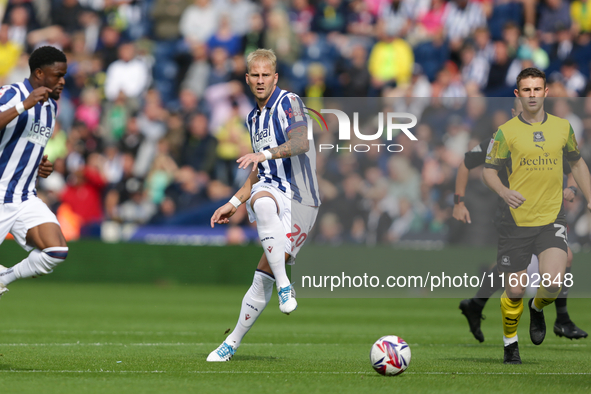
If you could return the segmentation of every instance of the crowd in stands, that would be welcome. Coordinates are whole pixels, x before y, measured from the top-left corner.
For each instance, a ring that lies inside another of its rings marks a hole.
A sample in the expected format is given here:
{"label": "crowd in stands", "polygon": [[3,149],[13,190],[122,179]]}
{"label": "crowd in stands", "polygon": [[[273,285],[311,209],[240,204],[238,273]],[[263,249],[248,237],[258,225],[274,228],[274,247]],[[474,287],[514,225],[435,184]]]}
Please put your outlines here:
{"label": "crowd in stands", "polygon": [[[318,173],[325,205],[318,219],[314,239],[323,243],[355,242],[360,244],[395,243],[408,239],[470,240],[474,243],[489,243],[495,231],[488,223],[496,200],[478,181],[478,170],[468,188],[479,200],[473,209],[482,214],[486,231],[467,230],[450,220],[455,172],[464,152],[492,134],[495,126],[507,120],[509,104],[503,111],[482,98],[513,96],[516,75],[525,67],[534,66],[546,71],[551,96],[565,98],[553,103],[554,114],[570,118],[586,160],[591,160],[591,103],[583,98],[591,96],[591,3],[584,0],[80,0],[4,0],[0,38],[0,81],[4,84],[19,82],[29,75],[27,56],[38,46],[52,45],[64,50],[69,60],[66,86],[59,104],[58,122],[46,150],[56,169],[53,175],[39,184],[39,193],[55,211],[70,238],[93,232],[103,221],[158,225],[207,225],[212,212],[242,184],[248,172],[237,170],[235,160],[252,149],[244,120],[255,104],[243,78],[246,72],[245,55],[260,47],[273,49],[278,57],[279,86],[308,98],[328,101],[331,97],[392,97],[411,106],[413,97],[433,98],[413,102],[426,121],[417,129],[418,143],[399,142],[405,147],[400,154],[382,153],[361,154],[344,152],[319,155]],[[590,243],[591,221],[583,212],[580,194],[568,213],[582,243]],[[234,223],[247,226],[246,214],[241,209]]]}

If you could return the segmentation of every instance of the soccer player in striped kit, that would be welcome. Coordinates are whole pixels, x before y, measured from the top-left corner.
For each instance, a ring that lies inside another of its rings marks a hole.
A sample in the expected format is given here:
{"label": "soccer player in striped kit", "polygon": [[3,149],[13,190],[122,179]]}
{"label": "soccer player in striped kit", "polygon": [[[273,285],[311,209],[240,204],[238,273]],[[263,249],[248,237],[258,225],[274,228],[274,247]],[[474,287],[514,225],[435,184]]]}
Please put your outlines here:
{"label": "soccer player in striped kit", "polygon": [[257,230],[264,252],[256,269],[252,285],[244,296],[238,321],[234,330],[219,347],[208,356],[207,361],[229,362],[245,336],[270,300],[275,282],[277,287],[280,311],[288,315],[297,308],[294,289],[286,273],[285,264],[293,264],[296,257],[315,221],[320,203],[316,173],[316,154],[313,139],[308,139],[308,121],[302,101],[296,94],[277,88],[276,57],[272,50],[259,49],[248,55],[246,80],[258,103],[246,120],[254,153],[248,154],[238,159],[239,168],[247,168],[252,164],[252,172],[242,188],[234,195],[230,201],[218,209],[211,218],[211,225],[228,223],[230,218],[241,204],[246,203],[250,222],[257,221]]}
{"label": "soccer player in striped kit", "polygon": [[0,90],[0,243],[11,233],[22,248],[31,252],[27,258],[10,268],[0,266],[0,296],[8,290],[6,286],[15,280],[49,274],[56,265],[64,261],[68,253],[67,245],[56,217],[38,197],[35,188],[37,176],[46,177],[52,173],[52,165],[43,154],[46,145],[53,132],[57,108],[57,102],[65,84],[64,77],[67,71],[67,59],[62,51],[46,45],[35,50],[29,57],[30,77],[22,82],[4,86]]}

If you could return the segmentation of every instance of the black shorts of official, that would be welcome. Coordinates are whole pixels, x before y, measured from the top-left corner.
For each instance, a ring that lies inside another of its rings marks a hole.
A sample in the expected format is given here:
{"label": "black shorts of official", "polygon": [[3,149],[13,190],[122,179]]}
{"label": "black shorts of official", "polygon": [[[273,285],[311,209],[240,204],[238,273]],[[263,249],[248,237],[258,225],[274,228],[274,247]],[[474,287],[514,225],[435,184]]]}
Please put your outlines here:
{"label": "black shorts of official", "polygon": [[517,272],[525,270],[530,263],[532,255],[538,255],[545,250],[551,248],[558,248],[567,252],[567,225],[565,220],[561,218],[545,226],[531,227],[503,226],[498,227],[499,234],[497,258],[497,267],[500,272]]}

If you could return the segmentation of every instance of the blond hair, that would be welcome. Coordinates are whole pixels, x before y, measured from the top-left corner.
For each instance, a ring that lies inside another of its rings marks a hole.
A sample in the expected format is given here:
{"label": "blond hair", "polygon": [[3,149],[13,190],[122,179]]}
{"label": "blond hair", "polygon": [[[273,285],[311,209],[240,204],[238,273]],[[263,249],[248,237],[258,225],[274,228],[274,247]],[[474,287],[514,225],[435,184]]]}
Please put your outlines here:
{"label": "blond hair", "polygon": [[263,61],[269,63],[272,67],[275,72],[276,68],[277,59],[275,54],[272,49],[257,49],[249,54],[247,57],[247,69],[249,73],[250,71],[251,65],[256,62]]}

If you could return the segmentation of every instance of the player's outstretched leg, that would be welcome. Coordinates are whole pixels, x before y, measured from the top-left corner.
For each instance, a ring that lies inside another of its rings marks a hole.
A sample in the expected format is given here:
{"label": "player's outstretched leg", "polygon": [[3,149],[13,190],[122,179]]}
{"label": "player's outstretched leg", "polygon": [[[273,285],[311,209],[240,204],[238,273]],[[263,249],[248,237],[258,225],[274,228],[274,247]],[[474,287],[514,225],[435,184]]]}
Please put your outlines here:
{"label": "player's outstretched leg", "polygon": [[[564,337],[571,339],[576,339],[585,338],[589,335],[585,331],[576,326],[574,322],[570,318],[567,307],[567,299],[570,286],[563,286],[560,295],[555,301],[557,315],[554,327],[554,332],[557,336]],[[566,274],[571,273],[571,267],[566,267]]]}
{"label": "player's outstretched leg", "polygon": [[277,213],[277,205],[273,199],[265,196],[257,199],[253,205],[257,221],[257,228],[258,234],[270,267],[275,278],[278,292],[280,311],[286,314],[293,312],[297,307],[297,302],[295,298],[295,292],[287,276],[285,266],[285,244],[286,240],[283,225]]}
{"label": "player's outstretched leg", "polygon": [[239,318],[235,328],[232,332],[220,346],[209,354],[206,361],[213,362],[220,362],[229,361],[233,356],[240,345],[242,340],[258,318],[270,300],[272,293],[275,280],[269,273],[259,270],[254,273],[253,283],[243,298]]}
{"label": "player's outstretched leg", "polygon": [[66,259],[68,254],[68,247],[50,247],[42,250],[34,249],[29,256],[11,268],[0,266],[0,296],[8,290],[6,286],[16,280],[30,277],[46,275],[51,273],[55,267]]}
{"label": "player's outstretched leg", "polygon": [[546,326],[543,312],[543,308],[555,301],[560,292],[560,288],[555,292],[551,292],[543,286],[540,285],[535,298],[529,300],[530,320],[530,338],[535,345],[540,345],[544,340],[546,332]]}

